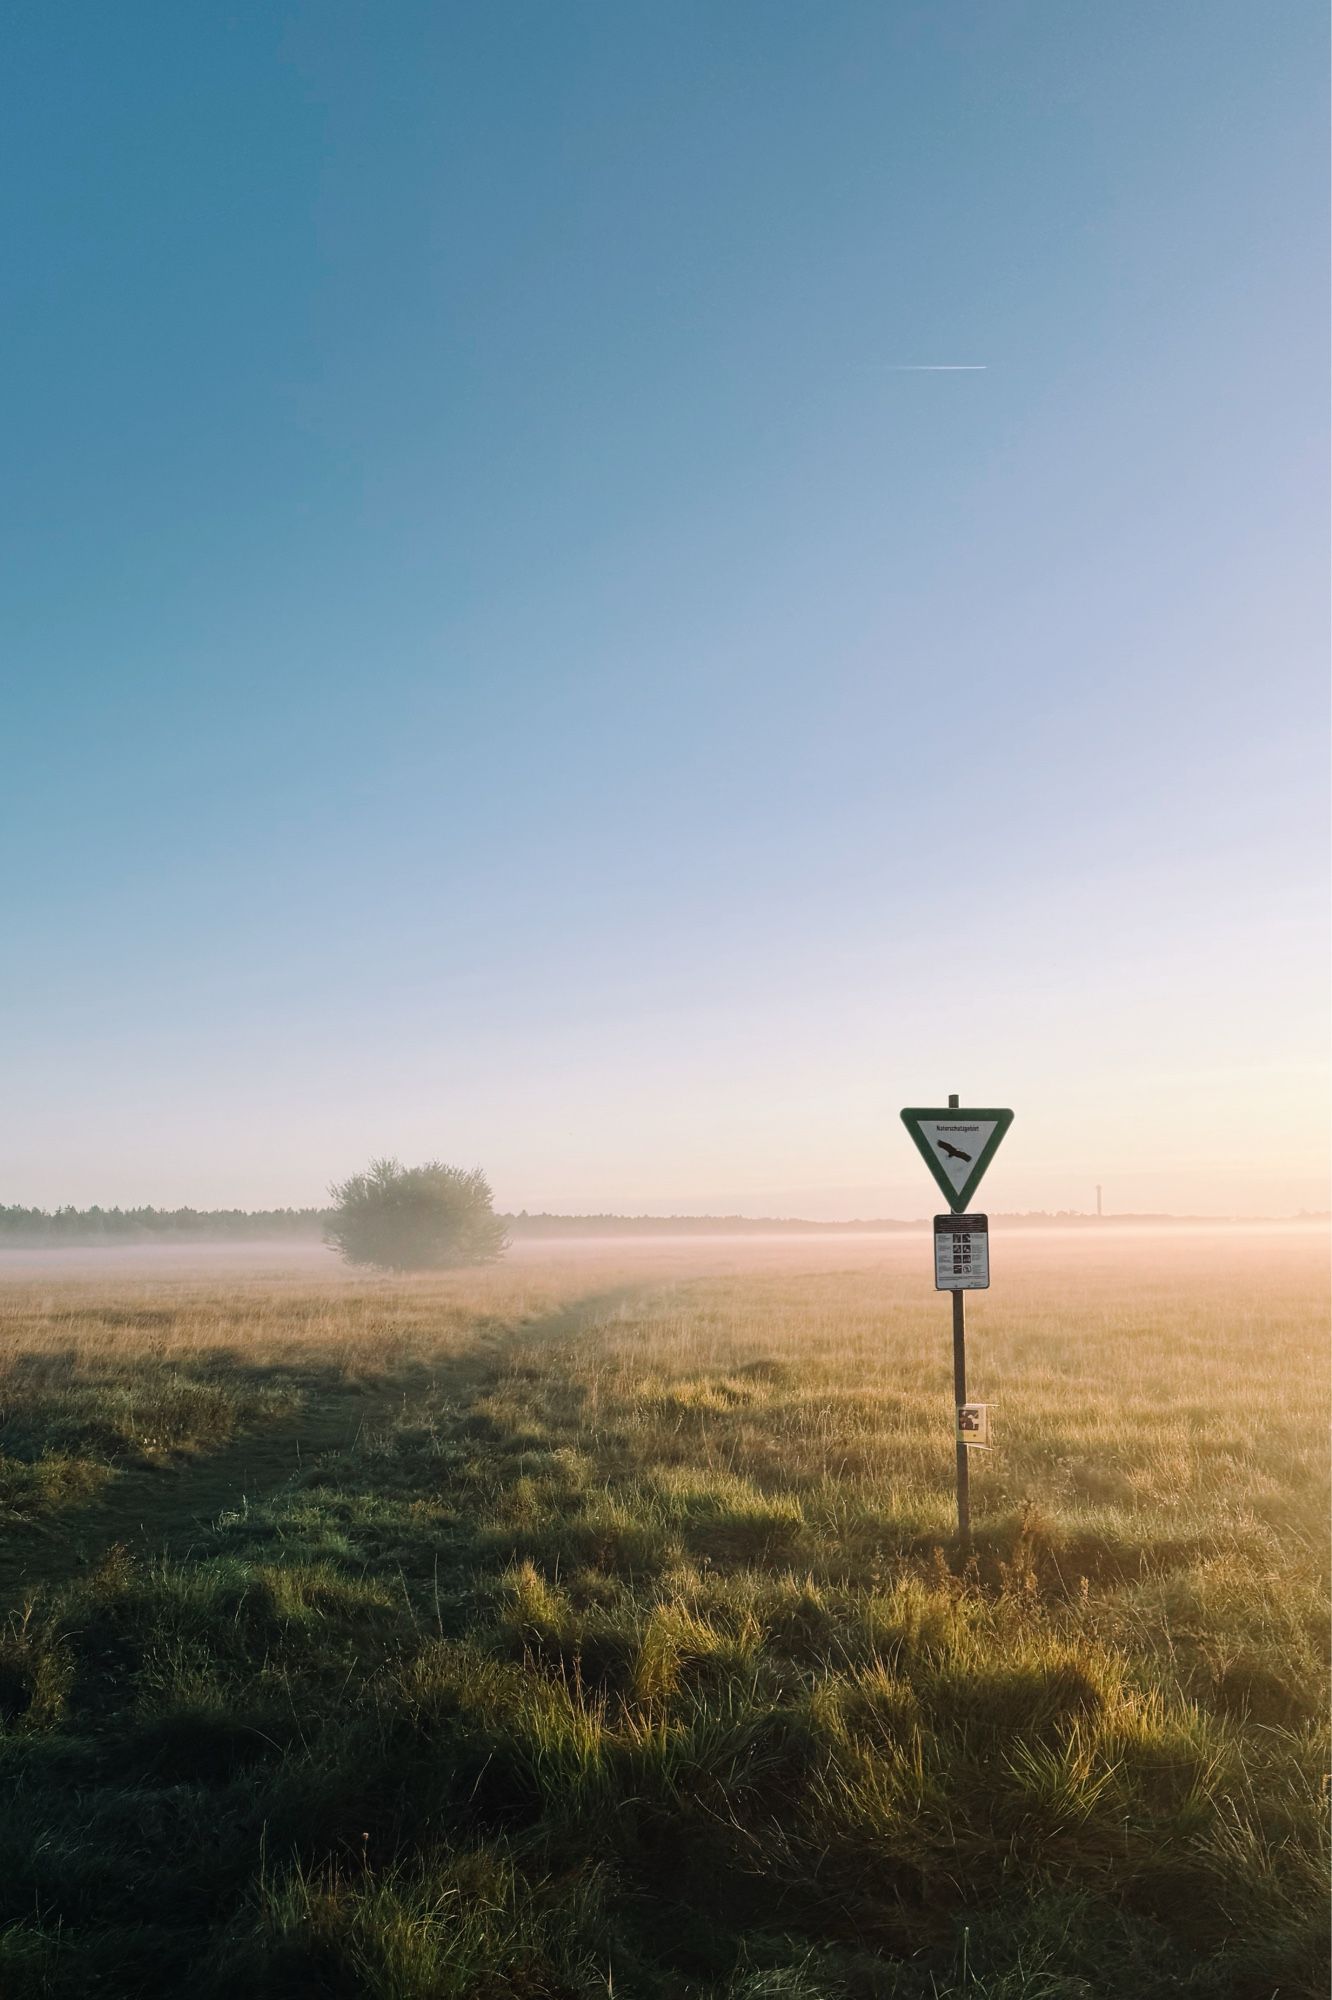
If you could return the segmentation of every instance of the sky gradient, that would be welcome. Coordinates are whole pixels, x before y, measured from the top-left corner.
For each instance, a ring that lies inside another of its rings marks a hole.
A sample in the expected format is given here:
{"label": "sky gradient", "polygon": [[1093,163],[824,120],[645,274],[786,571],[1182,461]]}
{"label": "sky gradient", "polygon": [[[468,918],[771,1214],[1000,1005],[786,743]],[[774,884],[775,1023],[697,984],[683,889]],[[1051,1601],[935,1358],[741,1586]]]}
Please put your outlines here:
{"label": "sky gradient", "polygon": [[1018,1113],[985,1191],[992,1208],[1114,1208],[1283,1213],[1327,1205],[1327,20],[1313,0],[1140,4],[702,4],[62,5],[10,9],[4,95],[5,463],[0,479],[5,1116],[0,1134],[0,1202],[307,1203],[374,1154],[484,1165],[503,1207],[918,1215],[933,1199],[896,1111],[949,1093]]}

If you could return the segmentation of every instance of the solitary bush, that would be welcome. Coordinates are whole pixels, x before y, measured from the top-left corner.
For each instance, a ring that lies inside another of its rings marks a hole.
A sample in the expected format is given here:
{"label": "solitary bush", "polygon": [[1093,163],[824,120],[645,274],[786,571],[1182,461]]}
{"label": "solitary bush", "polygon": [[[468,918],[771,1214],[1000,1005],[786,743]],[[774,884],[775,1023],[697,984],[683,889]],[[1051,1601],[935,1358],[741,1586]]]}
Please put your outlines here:
{"label": "solitary bush", "polygon": [[374,1160],[367,1170],[329,1188],[336,1205],[326,1235],[350,1263],[402,1271],[446,1268],[494,1261],[508,1246],[502,1223],[493,1213],[491,1188],[480,1169],[468,1171],[431,1161],[414,1168],[403,1167],[397,1160]]}

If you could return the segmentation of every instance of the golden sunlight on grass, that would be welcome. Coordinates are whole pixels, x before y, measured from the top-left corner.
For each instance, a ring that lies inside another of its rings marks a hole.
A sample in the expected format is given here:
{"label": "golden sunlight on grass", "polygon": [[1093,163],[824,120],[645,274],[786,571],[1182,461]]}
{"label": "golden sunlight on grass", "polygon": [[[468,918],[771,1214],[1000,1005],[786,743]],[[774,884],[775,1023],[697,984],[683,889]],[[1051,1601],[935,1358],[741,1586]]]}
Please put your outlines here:
{"label": "golden sunlight on grass", "polygon": [[0,1945],[6,1992],[235,1990],[396,1996],[632,1994],[820,2000],[1309,1995],[1322,1978],[1327,1448],[1325,1243],[1314,1234],[1017,1235],[995,1242],[1002,1283],[972,1307],[972,1377],[995,1411],[997,1447],[973,1464],[974,1552],[954,1539],[947,1305],[932,1288],[924,1243],[618,1248],[406,1283],[290,1275],[24,1281],[3,1295],[0,1497],[10,1528],[0,1579],[12,1614],[0,1651],[0,1752],[10,1781]]}

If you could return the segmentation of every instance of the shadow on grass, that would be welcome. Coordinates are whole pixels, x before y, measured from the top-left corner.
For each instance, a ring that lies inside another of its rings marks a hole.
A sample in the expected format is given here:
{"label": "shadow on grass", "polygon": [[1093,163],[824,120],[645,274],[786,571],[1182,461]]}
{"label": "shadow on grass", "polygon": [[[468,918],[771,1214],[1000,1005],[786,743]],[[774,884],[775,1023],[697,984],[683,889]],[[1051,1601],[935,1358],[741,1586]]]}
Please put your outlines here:
{"label": "shadow on grass", "polygon": [[[395,1365],[377,1378],[330,1357],[257,1363],[240,1346],[217,1347],[195,1360],[125,1356],[96,1369],[72,1350],[14,1357],[0,1433],[0,1513],[9,1511],[0,1556],[0,1604],[16,1605],[35,1590],[77,1578],[114,1546],[179,1557],[195,1546],[220,1514],[262,1499],[308,1473],[314,1463],[352,1448],[364,1432],[388,1421],[406,1403],[432,1390],[465,1399],[494,1368],[507,1337],[532,1342],[567,1336],[586,1316],[612,1309],[629,1294],[623,1289],[591,1295],[549,1315],[507,1329],[485,1321],[467,1348]],[[142,1315],[122,1314],[119,1318],[137,1325]]]}

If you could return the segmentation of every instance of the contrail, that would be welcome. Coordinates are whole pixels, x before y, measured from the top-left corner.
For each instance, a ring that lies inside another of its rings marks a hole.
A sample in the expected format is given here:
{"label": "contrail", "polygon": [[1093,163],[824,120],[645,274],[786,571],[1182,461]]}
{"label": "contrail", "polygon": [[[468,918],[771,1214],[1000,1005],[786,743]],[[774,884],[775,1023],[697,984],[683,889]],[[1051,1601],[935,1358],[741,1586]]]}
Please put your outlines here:
{"label": "contrail", "polygon": [[988,364],[884,364],[890,372],[988,372]]}

